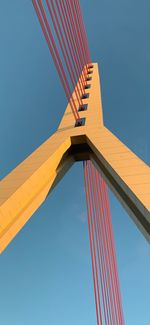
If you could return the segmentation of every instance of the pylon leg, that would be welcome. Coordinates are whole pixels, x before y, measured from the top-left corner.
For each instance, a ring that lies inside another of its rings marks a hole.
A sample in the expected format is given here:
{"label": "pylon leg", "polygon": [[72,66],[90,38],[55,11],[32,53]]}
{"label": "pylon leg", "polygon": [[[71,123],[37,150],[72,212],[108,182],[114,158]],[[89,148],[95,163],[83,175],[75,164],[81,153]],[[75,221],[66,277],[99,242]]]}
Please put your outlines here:
{"label": "pylon leg", "polygon": [[115,136],[106,128],[104,127],[99,130],[95,131],[95,133],[89,132],[88,140],[87,141],[91,149],[91,153],[90,157],[100,171],[102,171],[104,177],[109,186],[113,191],[119,200],[125,208],[147,240],[150,241],[150,168],[140,159]]}
{"label": "pylon leg", "polygon": [[56,134],[43,144],[32,154],[6,177],[0,184],[0,191],[1,195],[0,200],[0,251],[2,251],[33,214],[45,199],[59,174],[62,176],[65,168],[65,164],[71,164],[71,159],[66,158],[64,163],[63,156],[70,146],[71,144],[70,138],[65,140],[57,134]]}

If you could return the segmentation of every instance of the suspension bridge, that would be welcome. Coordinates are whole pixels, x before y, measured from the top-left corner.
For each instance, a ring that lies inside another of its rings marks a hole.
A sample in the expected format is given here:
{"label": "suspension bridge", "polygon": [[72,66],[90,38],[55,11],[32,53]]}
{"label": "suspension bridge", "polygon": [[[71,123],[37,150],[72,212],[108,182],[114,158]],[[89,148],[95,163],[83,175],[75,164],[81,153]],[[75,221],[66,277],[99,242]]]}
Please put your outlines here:
{"label": "suspension bridge", "polygon": [[85,191],[86,195],[87,213],[91,257],[97,324],[124,325],[124,320],[113,234],[107,187],[107,184],[118,198],[147,240],[150,241],[150,172],[149,167],[128,148],[104,125],[101,98],[99,70],[97,63],[92,62],[85,28],[79,0],[73,1],[43,0],[32,0],[33,5],[44,36],[48,46],[69,103],[58,128],[54,134],[0,182],[0,250],[3,251],[19,231],[43,202],[72,165],[77,161],[83,161]]}

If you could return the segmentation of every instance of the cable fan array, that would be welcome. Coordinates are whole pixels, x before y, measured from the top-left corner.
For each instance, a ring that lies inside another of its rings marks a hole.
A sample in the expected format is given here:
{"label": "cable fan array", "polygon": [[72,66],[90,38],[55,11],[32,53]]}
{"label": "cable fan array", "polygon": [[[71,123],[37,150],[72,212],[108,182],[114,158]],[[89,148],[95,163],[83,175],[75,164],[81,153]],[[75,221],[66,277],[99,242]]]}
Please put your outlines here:
{"label": "cable fan array", "polygon": [[[60,0],[47,0],[43,3],[42,0],[32,0],[36,12],[42,29],[58,73],[73,114],[76,122],[80,123],[80,118],[78,110],[79,106],[83,105],[82,98],[85,94],[86,78],[88,73],[89,63],[91,62],[86,34],[79,1]],[[75,99],[72,94],[74,89],[75,93]],[[55,40],[55,35],[57,39],[58,45]]]}
{"label": "cable fan array", "polygon": [[[73,114],[76,123],[80,123],[80,118],[78,108],[83,105],[82,98],[84,98],[85,90],[87,83],[89,69],[91,65],[91,60],[88,43],[79,0],[47,0],[42,2],[42,0],[32,0],[38,18],[58,73]],[[84,177],[85,185],[89,232],[92,266],[97,323],[99,325],[124,325],[124,321],[122,307],[116,259],[114,242],[111,219],[108,196],[107,187],[101,175],[90,161],[84,161]],[[74,91],[75,97],[72,96]]]}
{"label": "cable fan array", "polygon": [[96,310],[97,324],[123,325],[124,321],[121,300],[120,288],[119,283],[116,258],[110,211],[107,188],[106,184],[101,175],[90,161],[86,161],[84,164],[84,174],[88,219],[88,223],[90,242],[90,246],[92,261],[92,265]]}

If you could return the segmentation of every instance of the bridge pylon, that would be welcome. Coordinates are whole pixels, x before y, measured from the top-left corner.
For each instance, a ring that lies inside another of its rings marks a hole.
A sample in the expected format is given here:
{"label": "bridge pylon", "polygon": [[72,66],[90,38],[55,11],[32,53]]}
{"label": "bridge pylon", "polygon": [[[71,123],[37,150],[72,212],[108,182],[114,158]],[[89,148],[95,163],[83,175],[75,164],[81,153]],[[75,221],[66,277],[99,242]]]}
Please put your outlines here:
{"label": "bridge pylon", "polygon": [[[82,122],[81,125],[75,124],[74,118],[69,103],[58,128],[55,133],[0,182],[0,252],[2,252],[19,231],[43,202],[54,187],[61,179],[74,162],[86,160],[90,159],[101,173],[109,186],[126,209],[140,230],[150,243],[150,168],[125,145],[104,125],[103,118],[101,98],[99,73],[97,64],[93,63],[91,69],[89,69],[89,76],[82,107],[79,107],[80,118]],[[73,96],[75,101],[77,102],[76,96],[74,91]]]}

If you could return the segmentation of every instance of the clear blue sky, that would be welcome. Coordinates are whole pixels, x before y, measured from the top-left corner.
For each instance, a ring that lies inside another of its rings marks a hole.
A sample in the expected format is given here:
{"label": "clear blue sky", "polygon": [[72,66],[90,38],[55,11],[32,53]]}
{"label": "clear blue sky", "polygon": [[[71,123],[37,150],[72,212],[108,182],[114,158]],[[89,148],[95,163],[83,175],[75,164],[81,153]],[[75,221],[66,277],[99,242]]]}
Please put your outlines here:
{"label": "clear blue sky", "polygon": [[[87,225],[84,192],[82,164],[76,164],[65,177],[62,181],[0,257],[0,325],[71,325],[96,325]],[[44,39],[30,0],[0,0],[0,175],[1,179],[52,134],[57,126],[66,106],[66,100],[54,66]],[[150,165],[150,90],[150,21],[149,17],[150,9],[150,1],[128,0],[101,0],[93,1],[81,0],[93,60],[99,63],[101,74],[102,96],[105,124],[125,143],[144,160]],[[111,192],[110,199],[114,229],[125,320],[126,325],[150,325],[150,247]]]}

